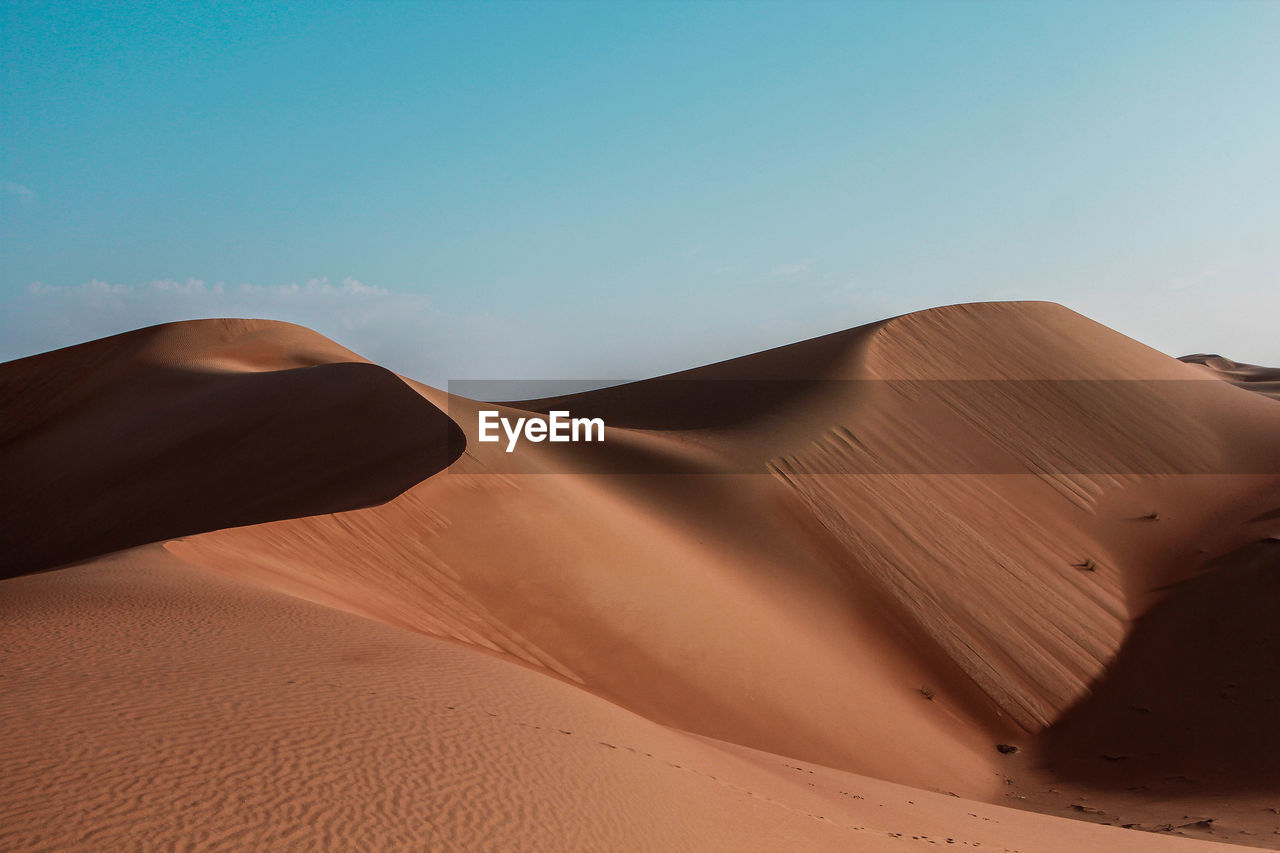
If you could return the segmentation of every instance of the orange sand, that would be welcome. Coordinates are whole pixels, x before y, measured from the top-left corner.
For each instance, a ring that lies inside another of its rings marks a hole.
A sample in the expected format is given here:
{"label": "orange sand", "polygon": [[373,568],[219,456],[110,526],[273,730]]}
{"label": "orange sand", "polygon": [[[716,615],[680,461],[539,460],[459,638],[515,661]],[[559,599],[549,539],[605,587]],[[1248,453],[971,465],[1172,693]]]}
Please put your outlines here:
{"label": "orange sand", "polygon": [[[610,423],[604,446],[521,444],[514,455],[475,440],[477,403],[399,378],[303,328],[258,321],[201,321],[154,328],[0,365],[5,573],[3,593],[4,812],[0,848],[116,849],[135,837],[205,849],[288,847],[495,849],[902,849],[905,843],[1031,850],[1192,849],[1180,836],[1280,847],[1280,749],[1275,744],[1275,637],[1267,622],[1280,526],[1280,411],[1259,368],[1176,361],[1053,304],[995,303],[935,309],[676,375],[690,386],[656,380],[562,398],[553,404]],[[727,399],[678,395],[722,379]],[[45,574],[27,574],[123,548],[135,549]],[[507,412],[545,411],[553,401],[526,401]],[[1086,823],[1136,824],[1151,834]]]}

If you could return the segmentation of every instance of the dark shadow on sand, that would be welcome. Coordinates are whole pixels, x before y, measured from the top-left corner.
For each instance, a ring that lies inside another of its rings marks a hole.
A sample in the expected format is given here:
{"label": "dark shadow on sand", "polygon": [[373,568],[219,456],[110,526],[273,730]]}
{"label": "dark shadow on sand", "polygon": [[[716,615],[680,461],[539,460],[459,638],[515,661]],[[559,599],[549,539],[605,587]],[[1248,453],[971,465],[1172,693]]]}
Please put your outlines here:
{"label": "dark shadow on sand", "polygon": [[1280,791],[1280,541],[1266,540],[1243,547],[1211,563],[1204,574],[1179,585],[1138,621],[1111,667],[1088,696],[1040,736],[1041,760],[1054,774],[1098,787],[1173,793],[1194,789],[1200,792]]}
{"label": "dark shadow on sand", "polygon": [[[465,449],[466,437],[456,423],[387,369],[365,363],[334,363],[286,370],[259,372],[209,372],[137,364],[91,394],[42,415],[39,427],[12,437],[0,449],[0,578],[47,569],[127,547],[223,528],[360,508],[386,502],[448,466]],[[32,417],[22,409],[33,396],[14,393],[3,398],[16,417]],[[44,383],[70,382],[74,380],[51,371]],[[57,399],[45,386],[39,400]]]}

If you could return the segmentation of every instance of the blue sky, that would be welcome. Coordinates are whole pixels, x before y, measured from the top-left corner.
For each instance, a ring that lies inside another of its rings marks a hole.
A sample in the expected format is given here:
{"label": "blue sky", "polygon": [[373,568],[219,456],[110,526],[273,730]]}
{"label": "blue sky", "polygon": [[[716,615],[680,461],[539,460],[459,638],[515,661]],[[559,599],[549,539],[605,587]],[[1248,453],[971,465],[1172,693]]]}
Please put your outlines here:
{"label": "blue sky", "polygon": [[429,382],[468,377],[637,377],[727,357],[942,303],[999,299],[1054,299],[1168,352],[1219,351],[1242,360],[1280,363],[1280,63],[1280,3],[571,3],[23,4],[0,4],[0,359],[10,358],[156,322],[202,316],[267,316],[307,324],[374,359]]}

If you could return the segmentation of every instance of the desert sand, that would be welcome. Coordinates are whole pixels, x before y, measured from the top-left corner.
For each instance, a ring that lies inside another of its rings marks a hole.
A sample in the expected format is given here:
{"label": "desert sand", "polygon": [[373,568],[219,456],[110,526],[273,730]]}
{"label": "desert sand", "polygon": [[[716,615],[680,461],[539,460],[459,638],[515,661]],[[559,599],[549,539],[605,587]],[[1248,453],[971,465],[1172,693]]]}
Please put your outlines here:
{"label": "desert sand", "polygon": [[[486,405],[399,377],[307,329],[263,320],[197,321],[154,327],[0,365],[0,578],[1,849],[23,850],[173,849],[902,850],[934,845],[1022,851],[1223,849],[1220,842],[1280,849],[1279,624],[1280,588],[1280,373],[1211,355],[1175,360],[1055,304],[987,303],[933,309],[662,378],[548,400]],[[480,408],[517,415],[563,408],[610,424],[605,444],[521,444],[515,453],[475,439]]]}

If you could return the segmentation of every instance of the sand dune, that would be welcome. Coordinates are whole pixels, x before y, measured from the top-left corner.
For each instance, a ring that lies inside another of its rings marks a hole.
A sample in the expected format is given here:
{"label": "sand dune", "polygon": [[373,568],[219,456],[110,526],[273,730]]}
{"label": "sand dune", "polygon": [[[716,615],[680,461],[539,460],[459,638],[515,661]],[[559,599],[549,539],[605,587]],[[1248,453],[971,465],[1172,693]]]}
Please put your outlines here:
{"label": "sand dune", "polygon": [[1181,361],[1200,365],[1217,376],[1241,387],[1280,400],[1280,368],[1271,368],[1236,362],[1218,355],[1196,354],[1180,357]]}
{"label": "sand dune", "polygon": [[[46,568],[117,549],[196,532],[379,504],[445,467],[457,454],[456,427],[445,415],[410,391],[397,377],[305,329],[252,321],[212,321],[151,328],[5,364],[0,374],[0,406],[6,414],[0,428],[0,463],[7,480],[0,492],[0,515],[8,521],[0,534],[0,549],[6,556],[5,577]],[[50,524],[57,518],[74,519],[74,524]]]}
{"label": "sand dune", "polygon": [[[163,543],[4,584],[8,692],[0,713],[33,727],[0,750],[22,779],[7,799],[22,816],[8,838],[62,850],[71,835],[48,834],[49,808],[79,808],[72,845],[125,838],[132,822],[212,848],[302,845],[527,849],[898,849],[905,840],[1027,850],[1167,848],[1185,845],[1171,834],[1279,847],[1273,686],[1268,537],[1280,535],[1280,405],[1239,387],[1271,378],[1222,359],[1190,364],[1169,358],[1054,304],[994,303],[935,309],[646,382],[495,407],[512,416],[562,407],[609,423],[604,445],[521,444],[515,453],[476,439],[478,403],[399,378],[304,329],[256,321],[205,321],[157,327],[0,366],[7,574],[21,574],[144,543]],[[245,789],[243,804],[199,797],[230,780]],[[117,674],[78,702],[86,671]],[[1160,835],[1091,826],[1083,821],[1138,825]],[[595,739],[543,736],[557,726]],[[472,697],[440,711],[442,694]]]}

